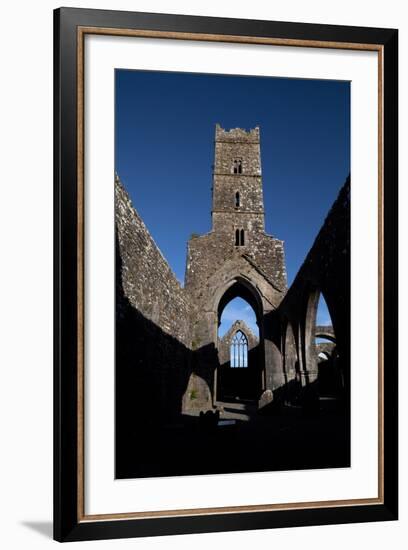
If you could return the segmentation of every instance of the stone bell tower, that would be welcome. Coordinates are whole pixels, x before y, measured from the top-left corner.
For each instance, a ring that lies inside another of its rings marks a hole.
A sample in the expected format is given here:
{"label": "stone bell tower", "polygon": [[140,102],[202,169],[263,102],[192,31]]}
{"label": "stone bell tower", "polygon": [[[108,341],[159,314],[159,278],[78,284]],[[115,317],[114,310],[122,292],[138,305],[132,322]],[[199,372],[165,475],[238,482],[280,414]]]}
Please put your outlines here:
{"label": "stone bell tower", "polygon": [[260,335],[259,348],[259,369],[262,373],[262,381],[259,385],[259,394],[266,389],[273,389],[280,384],[281,367],[277,344],[269,328],[273,323],[264,321],[267,316],[269,320],[285,295],[287,287],[283,242],[271,235],[266,234],[261,168],[260,141],[260,128],[256,127],[247,131],[240,128],[225,130],[217,124],[215,131],[215,146],[212,193],[212,227],[209,233],[199,236],[195,235],[189,240],[186,265],[185,288],[191,300],[192,347],[195,352],[194,374],[191,379],[186,393],[196,396],[194,403],[185,402],[185,408],[210,406],[217,397],[218,332],[221,316],[226,305],[237,296],[246,300],[255,312]]}
{"label": "stone bell tower", "polygon": [[233,228],[232,238],[236,246],[250,246],[251,239],[254,233],[264,231],[264,209],[262,188],[259,126],[247,132],[239,128],[227,131],[217,125],[215,137],[215,157],[213,177],[212,222],[213,231],[224,231],[226,225]]}
{"label": "stone bell tower", "polygon": [[211,275],[229,260],[237,261],[244,256],[280,293],[286,291],[287,285],[283,242],[265,233],[265,221],[261,167],[260,142],[260,128],[256,127],[247,131],[240,128],[225,130],[217,124],[215,132],[215,144],[212,195],[212,230],[205,235],[192,237],[188,244],[188,253],[186,271],[186,288],[199,289]]}

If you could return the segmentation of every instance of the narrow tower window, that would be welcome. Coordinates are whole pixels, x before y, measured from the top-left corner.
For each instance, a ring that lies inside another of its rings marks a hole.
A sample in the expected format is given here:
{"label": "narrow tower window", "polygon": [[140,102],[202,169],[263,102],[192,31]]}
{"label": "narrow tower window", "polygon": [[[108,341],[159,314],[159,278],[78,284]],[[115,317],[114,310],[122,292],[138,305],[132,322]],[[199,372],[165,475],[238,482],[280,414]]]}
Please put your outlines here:
{"label": "narrow tower window", "polygon": [[245,244],[245,233],[244,229],[236,229],[235,232],[235,246],[244,246]]}
{"label": "narrow tower window", "polygon": [[242,160],[240,159],[235,159],[233,162],[233,173],[236,174],[242,174]]}
{"label": "narrow tower window", "polygon": [[240,193],[238,192],[236,192],[235,197],[235,206],[236,208],[240,207]]}
{"label": "narrow tower window", "polygon": [[240,242],[240,233],[239,229],[236,229],[235,234],[235,246],[239,246]]}

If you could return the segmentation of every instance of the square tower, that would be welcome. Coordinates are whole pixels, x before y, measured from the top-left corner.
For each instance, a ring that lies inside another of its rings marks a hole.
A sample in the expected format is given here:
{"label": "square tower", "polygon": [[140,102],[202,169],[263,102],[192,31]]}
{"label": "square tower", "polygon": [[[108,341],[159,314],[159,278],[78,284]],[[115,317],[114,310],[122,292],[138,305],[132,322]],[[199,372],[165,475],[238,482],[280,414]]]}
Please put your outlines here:
{"label": "square tower", "polygon": [[242,270],[255,270],[271,286],[269,290],[275,297],[270,299],[270,308],[277,307],[287,286],[283,242],[265,233],[265,220],[260,145],[260,127],[247,130],[239,128],[226,130],[217,124],[215,128],[215,142],[212,195],[212,227],[210,232],[201,236],[193,235],[188,244],[185,285],[188,290],[196,295],[199,301],[204,298],[206,285],[213,275],[232,265],[236,275],[242,274]]}
{"label": "square tower", "polygon": [[251,241],[251,234],[264,232],[264,210],[262,186],[259,127],[246,131],[239,128],[228,130],[223,129],[217,123],[215,135],[215,153],[213,177],[212,216],[212,231],[225,233],[225,227],[232,228],[232,239],[237,241],[235,245],[242,246]]}

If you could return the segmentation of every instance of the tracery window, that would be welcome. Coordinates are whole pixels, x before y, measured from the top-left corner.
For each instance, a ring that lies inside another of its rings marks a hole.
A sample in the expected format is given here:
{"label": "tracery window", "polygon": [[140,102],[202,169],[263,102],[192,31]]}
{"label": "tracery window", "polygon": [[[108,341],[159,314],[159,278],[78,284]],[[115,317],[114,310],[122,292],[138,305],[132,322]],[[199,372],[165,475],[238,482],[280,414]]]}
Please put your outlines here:
{"label": "tracery window", "polygon": [[235,334],[232,340],[230,351],[230,366],[233,368],[244,368],[248,367],[248,341],[246,336],[243,332],[239,330]]}

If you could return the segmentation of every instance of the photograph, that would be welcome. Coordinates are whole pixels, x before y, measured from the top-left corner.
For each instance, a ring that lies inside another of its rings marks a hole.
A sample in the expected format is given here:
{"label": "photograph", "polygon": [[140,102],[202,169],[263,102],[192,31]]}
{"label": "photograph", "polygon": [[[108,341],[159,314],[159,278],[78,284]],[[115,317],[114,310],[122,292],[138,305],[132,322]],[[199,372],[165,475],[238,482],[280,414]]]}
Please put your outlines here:
{"label": "photograph", "polygon": [[115,222],[115,479],[339,468],[350,468],[350,247],[350,81],[125,69],[116,67],[114,80],[115,144],[115,172],[113,176]]}

